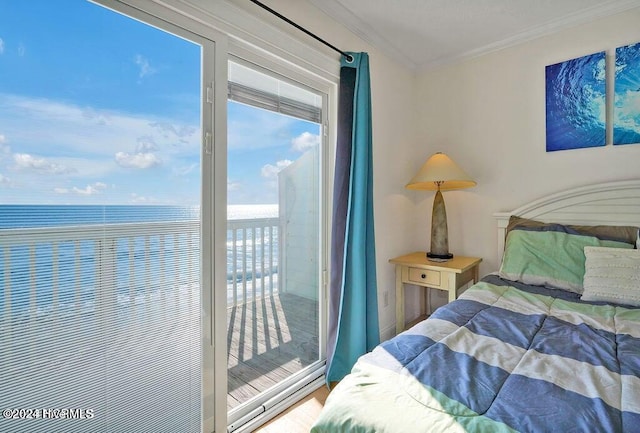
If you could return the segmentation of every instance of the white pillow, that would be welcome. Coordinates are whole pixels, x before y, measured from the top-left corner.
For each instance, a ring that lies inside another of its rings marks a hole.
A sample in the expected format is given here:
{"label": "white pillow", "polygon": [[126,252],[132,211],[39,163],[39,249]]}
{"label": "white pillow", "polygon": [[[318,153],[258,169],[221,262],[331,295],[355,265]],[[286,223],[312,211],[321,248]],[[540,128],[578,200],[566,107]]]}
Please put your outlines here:
{"label": "white pillow", "polygon": [[640,306],[640,250],[585,246],[584,251],[586,259],[583,285],[584,289],[581,299],[589,301],[602,301],[621,304]]}

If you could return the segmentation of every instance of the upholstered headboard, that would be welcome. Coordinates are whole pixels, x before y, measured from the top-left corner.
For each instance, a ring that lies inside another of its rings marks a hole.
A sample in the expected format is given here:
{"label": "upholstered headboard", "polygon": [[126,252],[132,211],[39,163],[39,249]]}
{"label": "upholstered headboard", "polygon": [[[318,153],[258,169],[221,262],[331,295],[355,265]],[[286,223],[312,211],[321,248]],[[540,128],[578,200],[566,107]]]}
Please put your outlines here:
{"label": "upholstered headboard", "polygon": [[555,222],[563,224],[600,225],[627,225],[640,227],[640,179],[605,183],[576,188],[553,194],[542,198],[509,212],[494,213],[494,217],[497,219],[498,231],[498,263],[501,263],[505,239],[505,232],[510,216],[514,215],[546,222]]}

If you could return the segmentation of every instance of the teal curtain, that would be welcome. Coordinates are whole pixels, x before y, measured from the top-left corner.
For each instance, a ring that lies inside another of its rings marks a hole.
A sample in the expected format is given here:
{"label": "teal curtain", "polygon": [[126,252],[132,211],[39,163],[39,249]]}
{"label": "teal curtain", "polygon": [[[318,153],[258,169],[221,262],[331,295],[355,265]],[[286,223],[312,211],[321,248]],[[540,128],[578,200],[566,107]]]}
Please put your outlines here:
{"label": "teal curtain", "polygon": [[371,107],[369,61],[367,53],[348,53],[353,59],[342,58],[338,107],[338,127],[334,187],[331,251],[331,275],[329,291],[328,338],[326,380],[328,384],[340,380],[349,373],[358,357],[371,350],[379,343],[379,333],[374,231]]}

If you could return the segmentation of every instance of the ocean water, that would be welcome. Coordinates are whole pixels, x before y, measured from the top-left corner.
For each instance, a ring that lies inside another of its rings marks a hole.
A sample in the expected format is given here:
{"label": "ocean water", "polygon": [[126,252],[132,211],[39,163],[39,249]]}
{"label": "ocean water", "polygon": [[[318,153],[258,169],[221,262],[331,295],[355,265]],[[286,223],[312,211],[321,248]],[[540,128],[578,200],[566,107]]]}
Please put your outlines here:
{"label": "ocean water", "polygon": [[248,205],[227,205],[227,218],[230,220],[259,218],[273,218],[278,217],[278,204],[252,204]]}
{"label": "ocean water", "polygon": [[103,206],[95,205],[0,205],[0,229],[45,227],[79,225],[109,224],[122,223],[196,220],[199,216],[199,207],[167,206],[142,206],[120,205]]}
{"label": "ocean water", "polygon": [[[120,205],[101,206],[97,205],[0,205],[0,229],[45,227],[96,224],[111,224],[118,223],[141,222],[178,221],[197,220],[200,216],[200,208],[196,206],[162,206],[148,205],[142,206]],[[227,216],[228,220],[262,218],[278,217],[278,204],[251,204],[249,205],[228,205],[227,210]]]}
{"label": "ocean water", "polygon": [[[79,226],[78,233],[86,229],[105,226],[105,236],[110,237],[110,227],[125,223],[198,221],[200,212],[198,207],[162,206],[98,206],[0,205],[0,319],[8,310],[13,315],[46,315],[55,308],[58,312],[93,311],[97,297],[99,262],[99,244],[94,237],[78,241],[52,242],[56,227]],[[115,271],[113,277],[119,306],[143,305],[147,299],[164,295],[168,291],[182,291],[199,287],[199,236],[197,229],[174,235],[161,236],[157,233],[146,236],[140,232],[123,235],[118,233],[114,246]],[[228,229],[226,243],[227,253],[227,298],[230,303],[234,297],[234,290],[245,290],[249,297],[262,290],[262,284],[277,286],[277,229],[254,229],[250,223],[246,229],[234,232]],[[278,217],[278,205],[229,205],[228,210],[228,221]],[[13,230],[22,229],[54,228],[34,243],[22,242]]]}

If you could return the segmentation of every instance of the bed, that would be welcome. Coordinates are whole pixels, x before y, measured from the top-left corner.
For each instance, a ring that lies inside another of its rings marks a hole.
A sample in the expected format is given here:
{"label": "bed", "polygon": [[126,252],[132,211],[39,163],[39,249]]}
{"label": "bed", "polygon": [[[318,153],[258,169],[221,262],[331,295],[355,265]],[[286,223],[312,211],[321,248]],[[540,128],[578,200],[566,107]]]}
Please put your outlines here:
{"label": "bed", "polygon": [[637,248],[640,219],[640,181],[633,180],[583,187],[546,197],[511,212],[496,214],[501,267],[464,292],[458,299],[436,310],[428,319],[380,345],[359,359],[352,371],[331,392],[311,433],[362,432],[590,432],[640,432],[640,252]]}

